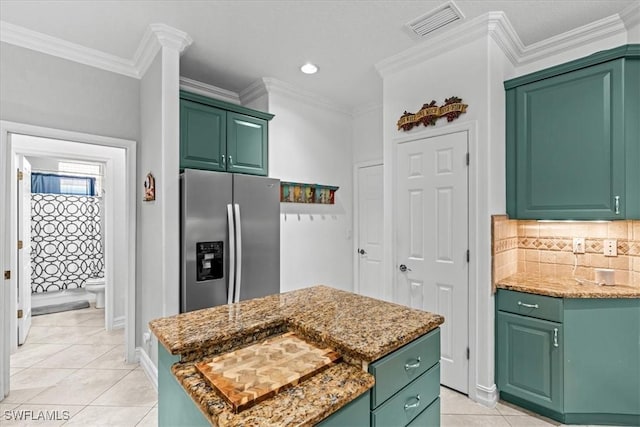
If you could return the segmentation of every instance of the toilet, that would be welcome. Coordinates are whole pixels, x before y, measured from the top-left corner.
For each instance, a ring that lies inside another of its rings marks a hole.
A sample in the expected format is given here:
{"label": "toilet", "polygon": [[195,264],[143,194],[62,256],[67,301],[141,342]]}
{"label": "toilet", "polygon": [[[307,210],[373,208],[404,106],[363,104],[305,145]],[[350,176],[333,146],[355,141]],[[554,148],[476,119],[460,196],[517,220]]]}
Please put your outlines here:
{"label": "toilet", "polygon": [[105,278],[89,278],[85,281],[85,285],[84,287],[86,291],[95,294],[96,300],[95,308],[99,309],[105,307]]}

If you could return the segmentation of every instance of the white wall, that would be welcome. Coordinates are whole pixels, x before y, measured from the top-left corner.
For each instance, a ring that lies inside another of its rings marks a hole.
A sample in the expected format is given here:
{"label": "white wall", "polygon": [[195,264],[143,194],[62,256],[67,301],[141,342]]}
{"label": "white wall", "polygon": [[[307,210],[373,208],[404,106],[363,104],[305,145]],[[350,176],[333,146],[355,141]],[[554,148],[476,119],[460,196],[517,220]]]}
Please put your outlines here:
{"label": "white wall", "polygon": [[[269,126],[269,175],[286,181],[332,185],[341,187],[336,193],[335,205],[299,204],[281,204],[281,292],[320,284],[324,284],[346,290],[353,290],[352,275],[352,151],[351,147],[352,125],[350,116],[272,89],[268,95],[268,111],[275,115]],[[264,106],[264,98],[248,105]]]}
{"label": "white wall", "polygon": [[353,119],[353,159],[354,163],[369,161],[382,161],[383,157],[383,111],[382,104],[362,111],[356,112]]}
{"label": "white wall", "polygon": [[[142,333],[147,330],[147,323],[154,318],[163,317],[162,305],[162,271],[159,265],[162,261],[162,218],[160,205],[165,199],[161,191],[156,191],[156,201],[142,203],[142,192],[137,198],[137,250],[136,325],[136,346],[142,346],[153,361],[157,364],[157,347],[154,340],[147,346],[143,345]],[[161,119],[162,115],[161,89],[162,73],[161,54],[158,54],[144,76],[141,80],[140,93],[141,115],[137,181],[143,183],[147,172],[155,174],[157,187],[161,189],[162,177],[157,174],[162,168],[162,154],[160,141],[162,137]]]}
{"label": "white wall", "polygon": [[137,140],[139,135],[139,88],[140,82],[136,79],[128,77],[5,43],[0,44],[0,119],[15,122],[133,140]]}

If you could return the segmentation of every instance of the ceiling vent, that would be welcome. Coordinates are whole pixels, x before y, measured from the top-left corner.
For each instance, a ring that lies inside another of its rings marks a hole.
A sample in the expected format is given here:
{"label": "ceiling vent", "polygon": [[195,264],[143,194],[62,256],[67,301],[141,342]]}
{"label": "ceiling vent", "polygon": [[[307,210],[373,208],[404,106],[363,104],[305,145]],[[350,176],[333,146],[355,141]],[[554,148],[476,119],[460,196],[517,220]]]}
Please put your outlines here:
{"label": "ceiling vent", "polygon": [[457,6],[451,1],[448,2],[405,24],[405,26],[413,37],[422,38],[441,28],[456,21],[464,18],[464,16]]}

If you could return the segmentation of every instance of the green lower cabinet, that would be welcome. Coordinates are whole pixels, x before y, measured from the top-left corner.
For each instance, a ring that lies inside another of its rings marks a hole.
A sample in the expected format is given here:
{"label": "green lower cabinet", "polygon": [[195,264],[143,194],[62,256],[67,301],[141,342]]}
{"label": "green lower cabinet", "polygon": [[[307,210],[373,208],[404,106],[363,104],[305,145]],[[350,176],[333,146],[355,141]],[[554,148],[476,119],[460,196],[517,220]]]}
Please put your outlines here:
{"label": "green lower cabinet", "polygon": [[412,422],[407,425],[407,427],[439,427],[441,422],[440,413],[440,399],[438,398],[433,402],[416,417]]}
{"label": "green lower cabinet", "polygon": [[498,387],[501,392],[510,394],[527,400],[533,403],[552,410],[560,412],[563,408],[562,367],[562,348],[559,344],[562,338],[562,325],[554,322],[499,311],[497,320],[498,334],[497,338],[499,359],[498,366]]}
{"label": "green lower cabinet", "polygon": [[163,427],[199,427],[210,426],[210,424],[196,406],[192,399],[187,394],[182,386],[173,375],[171,371],[171,366],[175,363],[179,361],[180,357],[169,354],[161,344],[158,347],[158,426]]}
{"label": "green lower cabinet", "polygon": [[[529,294],[499,290],[497,297],[496,336],[496,381],[502,399],[567,424],[589,424],[640,425],[640,299],[565,299],[533,296]],[[512,313],[515,300],[520,302],[519,307],[528,304],[536,315],[552,316],[555,321]],[[562,307],[562,316],[558,318],[557,309]]]}
{"label": "green lower cabinet", "polygon": [[369,412],[370,392],[368,391],[363,394],[316,425],[320,427],[358,427],[369,426]]}

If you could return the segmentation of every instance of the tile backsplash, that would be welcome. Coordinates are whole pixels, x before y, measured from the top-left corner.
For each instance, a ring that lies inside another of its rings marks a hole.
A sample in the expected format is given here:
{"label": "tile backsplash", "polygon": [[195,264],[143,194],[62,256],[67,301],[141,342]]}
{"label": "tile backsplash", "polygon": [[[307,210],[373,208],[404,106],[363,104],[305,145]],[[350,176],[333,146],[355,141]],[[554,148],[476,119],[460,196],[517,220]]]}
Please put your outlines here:
{"label": "tile backsplash", "polygon": [[[575,276],[594,281],[595,268],[610,268],[615,270],[616,283],[640,286],[640,221],[635,220],[603,222],[544,222],[524,220],[511,220],[505,215],[494,215],[492,219],[492,268],[494,287],[496,282],[517,272],[529,272],[562,277],[572,277],[575,269]],[[617,239],[617,256],[609,257],[603,256],[604,239]],[[573,240],[577,236],[585,239],[585,254],[573,254]]]}

